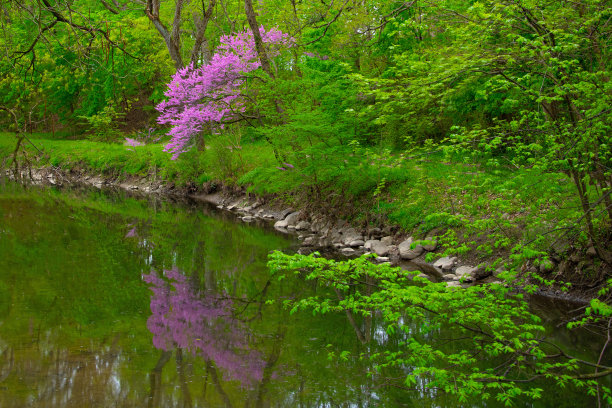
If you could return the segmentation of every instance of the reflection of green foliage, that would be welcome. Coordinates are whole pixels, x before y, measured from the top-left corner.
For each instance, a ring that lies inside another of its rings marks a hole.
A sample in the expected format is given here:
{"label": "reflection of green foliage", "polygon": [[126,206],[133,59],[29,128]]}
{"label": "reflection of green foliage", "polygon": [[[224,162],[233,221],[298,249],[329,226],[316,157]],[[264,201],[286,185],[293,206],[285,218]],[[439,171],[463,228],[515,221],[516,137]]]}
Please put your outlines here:
{"label": "reflection of green foliage", "polygon": [[[594,396],[598,388],[607,402],[611,399],[606,377],[612,373],[610,367],[602,366],[601,376],[593,367],[600,353],[594,353],[586,360],[558,352],[563,349],[541,336],[546,331],[540,318],[532,313],[522,294],[515,294],[504,284],[479,285],[463,289],[448,287],[446,283],[434,283],[425,278],[417,276],[418,272],[409,272],[386,265],[376,265],[370,262],[371,255],[345,261],[336,261],[323,258],[317,255],[288,255],[275,251],[270,257],[269,266],[274,277],[281,281],[293,275],[302,275],[308,281],[314,281],[334,289],[335,294],[304,294],[284,301],[285,306],[293,313],[303,310],[322,315],[344,312],[367,317],[375,313],[381,316],[385,334],[392,338],[397,335],[400,340],[393,344],[387,344],[382,352],[361,352],[357,357],[371,362],[374,370],[370,375],[382,376],[387,383],[417,388],[434,395],[440,391],[455,395],[460,402],[470,404],[480,400],[512,406],[522,401],[543,401],[543,406],[549,406],[543,390],[568,386]],[[336,354],[340,360],[347,360],[354,351],[341,348],[342,352]],[[399,379],[387,371],[400,367],[407,369]],[[604,318],[612,313],[608,307],[596,311]]]}

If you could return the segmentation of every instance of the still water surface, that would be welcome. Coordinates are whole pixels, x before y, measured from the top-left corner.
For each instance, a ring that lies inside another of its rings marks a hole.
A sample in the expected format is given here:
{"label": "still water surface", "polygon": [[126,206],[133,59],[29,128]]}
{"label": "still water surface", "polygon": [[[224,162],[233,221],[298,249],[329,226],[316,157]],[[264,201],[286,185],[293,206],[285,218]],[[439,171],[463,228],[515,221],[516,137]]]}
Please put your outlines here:
{"label": "still water surface", "polygon": [[[268,252],[275,249],[296,250],[296,242],[267,227],[238,223],[230,216],[200,203],[163,201],[152,197],[136,198],[123,192],[73,189],[26,188],[3,182],[0,191],[0,407],[278,407],[422,407],[497,406],[475,402],[462,405],[449,396],[428,391],[409,391],[401,388],[402,370],[385,372],[384,377],[367,375],[374,370],[365,359],[331,360],[328,355],[346,350],[356,355],[392,348],[400,340],[388,336],[379,321],[358,322],[372,340],[363,345],[344,314],[316,316],[306,313],[289,314],[282,306],[282,300],[325,291],[298,279],[272,280],[265,266]],[[536,406],[592,406],[593,401],[570,392],[551,389]],[[559,331],[559,339],[581,353],[596,352],[597,342],[567,337]]]}

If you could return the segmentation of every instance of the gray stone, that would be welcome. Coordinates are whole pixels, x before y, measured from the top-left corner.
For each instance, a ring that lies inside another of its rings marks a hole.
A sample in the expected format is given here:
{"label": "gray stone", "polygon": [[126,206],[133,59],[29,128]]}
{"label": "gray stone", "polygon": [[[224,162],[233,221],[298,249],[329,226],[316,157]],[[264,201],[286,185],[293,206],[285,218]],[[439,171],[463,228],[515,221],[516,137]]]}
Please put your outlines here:
{"label": "gray stone", "polygon": [[311,235],[304,238],[303,245],[308,246],[312,246],[315,242],[316,237]]}
{"label": "gray stone", "polygon": [[300,213],[299,211],[289,214],[285,219],[286,223],[287,221],[287,226],[294,226],[298,223],[298,219],[300,215]]}
{"label": "gray stone", "polygon": [[385,256],[389,254],[389,247],[381,242],[382,241],[375,240],[371,243],[371,247],[370,249],[379,256]]}
{"label": "gray stone", "polygon": [[460,282],[456,281],[451,281],[447,282],[447,284],[448,287],[453,287],[460,288],[462,287]]}
{"label": "gray stone", "polygon": [[411,260],[405,264],[404,269],[409,270],[418,270],[429,275],[434,277],[438,280],[443,280],[443,272],[438,268],[428,263]]}
{"label": "gray stone", "polygon": [[393,244],[393,237],[391,236],[386,236],[382,238],[380,240],[383,244],[388,246]]}
{"label": "gray stone", "polygon": [[486,278],[492,275],[493,271],[490,270],[485,264],[481,264],[471,273],[472,277],[476,280],[481,280]]}
{"label": "gray stone", "polygon": [[372,258],[372,262],[375,263],[379,264],[381,263],[385,263],[390,261],[389,257],[379,256],[375,258]]}
{"label": "gray stone", "polygon": [[432,243],[430,244],[424,244],[423,247],[426,251],[434,251],[437,247],[437,241],[432,237],[427,237],[426,236],[425,241],[429,241]]}
{"label": "gray stone", "polygon": [[306,230],[310,228],[310,223],[307,221],[300,221],[296,226],[296,230]]}
{"label": "gray stone", "polygon": [[363,236],[359,233],[353,228],[348,228],[340,231],[338,232],[340,232],[342,236],[342,241],[340,241],[346,245],[349,245],[351,242],[360,240],[363,241]]}
{"label": "gray stone", "polygon": [[[378,240],[367,240],[366,242],[365,240],[364,247],[366,249],[370,249],[372,248],[372,244],[376,241]],[[378,242],[380,242],[379,240]]]}
{"label": "gray stone", "polygon": [[360,247],[364,246],[364,241],[362,240],[354,240],[349,243],[348,246],[353,247]]}
{"label": "gray stone", "polygon": [[286,220],[279,220],[281,221],[277,221],[274,225],[275,228],[286,228],[288,224]]}
{"label": "gray stone", "polygon": [[432,278],[430,276],[423,273],[421,273],[415,276],[415,277],[427,279],[427,280],[432,281]]}
{"label": "gray stone", "polygon": [[473,272],[476,271],[477,268],[469,266],[459,266],[454,272],[456,276],[462,277],[466,275],[470,276],[471,277]]}
{"label": "gray stone", "polygon": [[457,280],[457,276],[454,274],[446,274],[442,276],[442,279],[446,281],[450,281]]}
{"label": "gray stone", "polygon": [[373,227],[375,228],[369,228],[367,234],[368,232],[368,236],[372,238],[377,238],[381,236],[382,232],[380,228]]}
{"label": "gray stone", "polygon": [[311,230],[316,232],[321,231],[326,227],[324,220],[319,218],[315,218],[317,219],[312,219],[311,226],[310,225]]}
{"label": "gray stone", "polygon": [[414,242],[412,237],[411,237],[399,244],[398,248],[399,252],[401,258],[410,260],[416,258],[422,254],[424,250],[421,245],[417,245],[411,249],[411,245],[412,247]]}
{"label": "gray stone", "polygon": [[256,219],[252,216],[249,215],[242,217],[242,221],[247,222],[251,222],[255,220]]}
{"label": "gray stone", "polygon": [[348,256],[355,254],[356,251],[352,248],[345,247],[341,249],[340,250],[340,251],[343,255]]}
{"label": "gray stone", "polygon": [[439,259],[432,265],[442,270],[443,271],[450,271],[454,267],[457,262],[457,258],[455,257],[444,257]]}
{"label": "gray stone", "polygon": [[279,212],[278,215],[279,219],[285,219],[287,216],[293,212],[293,210],[292,208],[288,208]]}

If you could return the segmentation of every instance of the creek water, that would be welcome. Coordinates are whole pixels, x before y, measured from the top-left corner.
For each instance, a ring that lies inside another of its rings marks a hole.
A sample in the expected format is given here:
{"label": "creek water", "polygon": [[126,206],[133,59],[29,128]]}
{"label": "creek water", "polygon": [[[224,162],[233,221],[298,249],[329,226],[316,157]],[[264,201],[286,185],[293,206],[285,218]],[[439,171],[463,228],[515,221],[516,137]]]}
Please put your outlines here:
{"label": "creek water", "polygon": [[[128,195],[120,191],[26,187],[2,181],[0,191],[0,407],[368,407],[430,407],[497,406],[495,402],[460,403],[449,395],[424,389],[408,390],[401,388],[405,366],[377,375],[368,359],[329,359],[329,355],[349,351],[355,356],[395,348],[399,339],[387,334],[381,321],[356,322],[369,330],[371,340],[363,345],[344,313],[315,316],[308,312],[288,313],[282,300],[324,292],[323,288],[296,278],[277,281],[266,269],[267,254],[272,250],[296,251],[298,242],[265,226],[237,222],[233,216],[200,203]],[[581,355],[595,354],[602,343],[586,335],[572,335],[555,327],[559,313],[548,313],[551,336]],[[550,388],[540,402],[523,405],[565,407],[594,406],[594,401],[568,388],[561,390]],[[541,304],[549,312],[555,306]]]}

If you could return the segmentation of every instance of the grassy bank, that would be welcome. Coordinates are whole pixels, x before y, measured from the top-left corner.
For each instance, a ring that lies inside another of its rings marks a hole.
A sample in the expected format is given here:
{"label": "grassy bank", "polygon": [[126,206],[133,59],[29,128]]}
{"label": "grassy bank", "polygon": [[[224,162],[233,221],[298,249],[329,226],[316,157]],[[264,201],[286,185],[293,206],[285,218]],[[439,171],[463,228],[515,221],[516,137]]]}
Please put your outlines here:
{"label": "grassy bank", "polygon": [[[526,168],[513,168],[470,161],[463,157],[446,154],[441,150],[432,152],[422,151],[400,154],[381,148],[369,148],[354,144],[329,146],[319,145],[294,151],[280,148],[260,140],[236,142],[220,136],[210,141],[204,150],[185,153],[177,160],[171,160],[160,143],[134,147],[83,140],[52,140],[34,134],[30,140],[45,154],[40,154],[28,143],[25,150],[35,166],[55,165],[65,170],[76,170],[118,178],[142,177],[201,188],[205,185],[239,186],[259,195],[273,195],[296,207],[324,214],[332,218],[341,217],[361,226],[393,226],[393,231],[419,237],[438,236],[444,254],[459,255],[475,263],[486,261],[493,269],[506,262],[546,271],[550,262],[562,263],[576,247],[584,252],[585,237],[580,226],[581,210],[568,177],[559,173],[546,173]],[[8,158],[15,148],[15,136],[4,132],[0,137],[0,156]],[[587,273],[580,276],[581,280],[592,281],[600,278],[599,265],[593,262],[581,266]]]}

